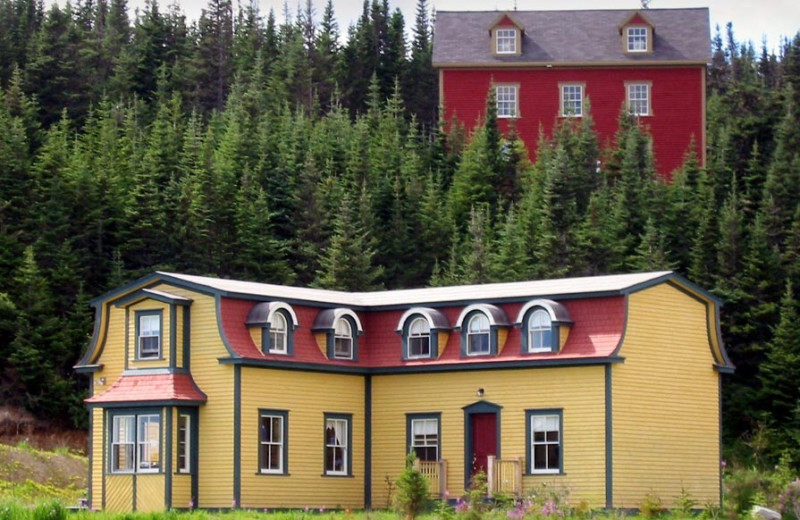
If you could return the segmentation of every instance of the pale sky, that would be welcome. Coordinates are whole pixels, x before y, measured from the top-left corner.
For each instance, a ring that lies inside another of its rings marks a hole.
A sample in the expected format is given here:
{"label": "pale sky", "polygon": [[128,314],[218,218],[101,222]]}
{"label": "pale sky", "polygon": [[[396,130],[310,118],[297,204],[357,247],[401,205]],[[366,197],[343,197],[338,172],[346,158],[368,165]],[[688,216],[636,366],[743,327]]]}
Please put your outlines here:
{"label": "pale sky", "polygon": [[[752,41],[759,52],[764,37],[770,50],[776,50],[782,37],[794,37],[800,29],[800,0],[762,0],[758,2],[751,0],[650,0],[650,8],[706,7],[710,9],[711,33],[713,38],[717,24],[724,33],[726,23],[732,22],[737,42]],[[428,0],[428,6],[442,11],[471,10],[517,10],[632,9],[641,7],[641,0]],[[356,22],[362,10],[363,0],[334,0],[334,10],[341,34],[345,35],[348,26]],[[272,8],[279,22],[283,21],[284,4],[288,5],[293,14],[307,0],[258,0],[262,13],[265,17]],[[190,20],[198,18],[202,9],[208,4],[207,0],[159,0],[159,6],[165,9],[175,1]],[[409,30],[413,27],[417,0],[389,0],[390,10],[400,8],[404,15],[406,26]],[[312,0],[318,19],[320,18],[327,0]],[[127,0],[131,10],[145,5],[144,0]],[[249,3],[249,0],[234,0],[235,9],[238,1]],[[58,0],[61,5],[67,0]]]}

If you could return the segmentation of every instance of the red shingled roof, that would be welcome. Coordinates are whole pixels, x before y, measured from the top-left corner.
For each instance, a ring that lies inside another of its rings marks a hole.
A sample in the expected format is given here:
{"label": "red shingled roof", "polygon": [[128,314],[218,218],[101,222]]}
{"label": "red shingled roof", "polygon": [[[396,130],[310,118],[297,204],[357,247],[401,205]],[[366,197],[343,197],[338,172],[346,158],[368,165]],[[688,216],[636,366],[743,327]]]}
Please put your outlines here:
{"label": "red shingled roof", "polygon": [[137,403],[170,401],[201,402],[206,402],[207,397],[197,386],[189,374],[179,374],[166,373],[162,374],[134,375],[123,375],[105,391],[85,400],[86,404],[104,404],[133,402]]}

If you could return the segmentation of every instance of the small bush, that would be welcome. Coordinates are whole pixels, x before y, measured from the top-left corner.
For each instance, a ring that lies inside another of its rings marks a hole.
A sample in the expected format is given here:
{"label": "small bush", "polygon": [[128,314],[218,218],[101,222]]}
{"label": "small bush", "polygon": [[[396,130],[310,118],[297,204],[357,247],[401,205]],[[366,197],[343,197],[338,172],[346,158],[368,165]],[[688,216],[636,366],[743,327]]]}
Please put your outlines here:
{"label": "small bush", "polygon": [[396,482],[396,492],[393,498],[393,503],[396,511],[402,515],[408,520],[413,520],[427,508],[430,500],[428,479],[418,470],[414,466],[416,458],[412,453],[407,459],[406,468]]}
{"label": "small bush", "polygon": [[661,515],[665,512],[665,508],[663,507],[662,500],[652,491],[645,496],[640,505],[640,512],[643,517],[648,518],[655,518]]}

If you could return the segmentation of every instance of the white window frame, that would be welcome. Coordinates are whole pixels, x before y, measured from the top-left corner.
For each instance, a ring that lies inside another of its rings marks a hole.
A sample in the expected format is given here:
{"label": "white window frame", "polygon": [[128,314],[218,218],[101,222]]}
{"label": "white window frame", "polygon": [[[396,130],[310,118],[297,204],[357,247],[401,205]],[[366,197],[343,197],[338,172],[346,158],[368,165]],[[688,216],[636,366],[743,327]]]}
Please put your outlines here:
{"label": "white window frame", "polygon": [[[423,317],[416,317],[409,326],[407,341],[407,359],[431,358],[431,336],[430,325],[427,319]],[[415,344],[417,347],[415,353]]]}
{"label": "white window frame", "polygon": [[[260,473],[269,474],[285,474],[284,462],[286,445],[285,447],[285,415],[267,412],[261,412],[259,423],[260,430],[259,449],[261,450],[259,455],[259,469]],[[266,419],[270,422],[269,439],[265,435],[266,431],[263,424]],[[273,447],[277,447],[277,455],[273,457]]]}
{"label": "white window frame", "polygon": [[628,82],[625,84],[626,92],[626,101],[629,112],[635,116],[643,117],[652,116],[652,92],[651,83],[647,82]]}
{"label": "white window frame", "polygon": [[[135,443],[136,435],[135,428],[136,422],[135,415],[114,415],[112,419],[111,465],[111,473],[131,473],[135,471],[136,464],[135,459]],[[120,461],[124,461],[124,465],[120,465]]]}
{"label": "white window frame", "polygon": [[192,423],[190,414],[179,413],[177,424],[177,445],[178,450],[177,457],[177,473],[191,473],[191,427]]}
{"label": "white window frame", "polygon": [[[140,360],[152,360],[161,358],[162,317],[160,311],[156,312],[147,312],[136,313],[136,331],[137,335],[136,340],[136,357]],[[149,345],[155,341],[155,349]],[[144,347],[147,342],[147,348]]]}
{"label": "white window frame", "polygon": [[288,354],[288,333],[289,321],[285,315],[279,311],[275,311],[270,318],[269,325],[269,354]]}
{"label": "white window frame", "polygon": [[334,338],[333,355],[334,359],[353,359],[353,346],[354,342],[353,335],[353,328],[350,322],[345,317],[341,317],[336,320],[334,331]]}
{"label": "white window frame", "polygon": [[[556,474],[561,473],[563,463],[562,442],[561,444],[562,433],[561,414],[555,413],[532,413],[530,416],[530,467],[529,469],[531,474]],[[542,448],[544,452],[546,468],[536,468],[536,455],[537,447]],[[558,451],[556,467],[551,467],[550,460],[550,451],[554,446]],[[552,433],[556,434],[554,439]],[[536,433],[543,434],[538,436]]]}
{"label": "white window frame", "polygon": [[427,450],[434,448],[435,457],[432,459],[421,459],[419,460],[434,461],[439,461],[439,419],[436,417],[423,417],[421,418],[412,418],[410,422],[411,433],[410,431],[411,449],[416,454],[416,448]]}
{"label": "white window frame", "polygon": [[519,85],[500,84],[495,86],[495,98],[497,118],[515,118],[519,117]]}
{"label": "white window frame", "polygon": [[[468,321],[466,329],[467,333],[466,346],[466,355],[471,356],[489,355],[491,352],[491,324],[488,316],[481,312],[477,312],[472,315]],[[485,335],[485,349],[475,350],[474,344],[478,338],[483,338]]]}
{"label": "white window frame", "polygon": [[154,473],[160,471],[161,461],[160,453],[161,419],[160,414],[143,414],[137,416],[137,472],[142,473]]}
{"label": "white window frame", "polygon": [[584,85],[579,83],[565,83],[560,85],[561,113],[561,117],[575,117],[579,118],[583,116],[584,96]]}
{"label": "white window frame", "polygon": [[[528,352],[532,353],[547,352],[552,351],[553,327],[553,323],[548,312],[540,307],[532,312],[528,321]],[[544,341],[548,332],[550,336],[550,342]]]}
{"label": "white window frame", "polygon": [[627,40],[626,48],[629,53],[646,53],[649,49],[649,31],[647,27],[641,26],[628,26],[626,32],[626,42]]}
{"label": "white window frame", "polygon": [[495,28],[496,52],[498,54],[517,54],[517,48],[518,30],[514,28],[504,28]]}
{"label": "white window frame", "polygon": [[[325,475],[340,476],[344,476],[349,475],[349,447],[348,443],[350,434],[350,420],[343,417],[325,417],[325,424],[326,435],[325,444]],[[332,429],[334,433],[332,437],[327,434]]]}

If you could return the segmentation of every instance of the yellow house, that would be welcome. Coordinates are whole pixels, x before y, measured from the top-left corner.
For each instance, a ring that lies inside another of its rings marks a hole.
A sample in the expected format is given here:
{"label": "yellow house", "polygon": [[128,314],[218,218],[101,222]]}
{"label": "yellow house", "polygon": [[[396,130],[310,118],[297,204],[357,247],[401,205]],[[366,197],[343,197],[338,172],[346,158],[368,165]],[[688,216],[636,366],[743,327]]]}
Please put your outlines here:
{"label": "yellow house", "polygon": [[175,508],[384,508],[390,501],[391,484],[404,469],[406,454],[414,450],[436,496],[460,497],[477,471],[487,473],[490,493],[525,493],[542,485],[568,488],[570,500],[599,508],[635,508],[651,492],[668,504],[684,490],[701,505],[720,503],[720,374],[734,370],[720,341],[717,299],[673,272],[665,272],[364,293],[349,293],[159,272],[97,298],[94,338],[76,370],[90,375],[90,507],[114,511],[154,511]]}

